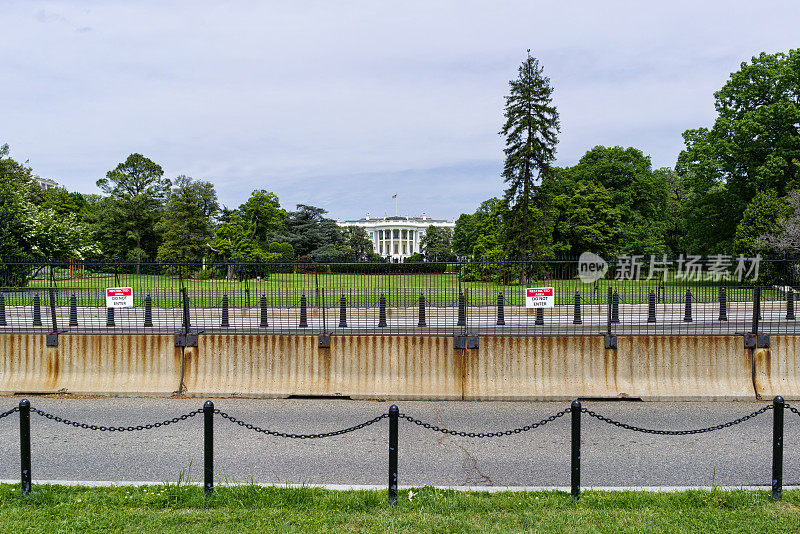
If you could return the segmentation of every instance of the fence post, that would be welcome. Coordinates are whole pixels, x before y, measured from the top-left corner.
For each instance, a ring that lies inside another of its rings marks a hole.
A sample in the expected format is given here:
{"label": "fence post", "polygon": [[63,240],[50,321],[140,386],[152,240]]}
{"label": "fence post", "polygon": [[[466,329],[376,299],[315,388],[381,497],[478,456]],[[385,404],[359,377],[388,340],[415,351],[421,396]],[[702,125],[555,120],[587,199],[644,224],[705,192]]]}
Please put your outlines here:
{"label": "fence post", "polygon": [[392,405],[389,410],[389,474],[388,495],[389,505],[397,505],[398,477],[398,432],[399,410],[398,405]]}
{"label": "fence post", "polygon": [[144,322],[143,326],[147,328],[153,327],[152,302],[152,296],[148,293],[145,298],[144,301],[145,308],[144,313]]}
{"label": "fence post", "polygon": [[580,468],[581,428],[581,402],[577,399],[571,402],[571,495],[574,500],[578,501],[580,497]]}
{"label": "fence post", "polygon": [[347,321],[346,300],[344,293],[342,293],[340,299],[339,322],[338,326],[341,328],[348,327]]}
{"label": "fence post", "polygon": [[113,307],[109,307],[108,309],[107,307],[107,314],[106,327],[115,327],[115,311]]}
{"label": "fence post", "polygon": [[497,319],[496,324],[501,326],[505,325],[504,304],[504,295],[502,291],[498,293],[497,300]]}
{"label": "fence post", "polygon": [[[51,316],[51,321],[53,333],[58,331],[56,311],[56,289],[52,287],[48,289],[49,295],[50,306]],[[51,268],[51,277],[52,275],[52,266]]]}
{"label": "fence post", "polygon": [[214,435],[213,428],[214,406],[213,402],[209,400],[203,404],[204,424],[204,492],[205,496],[210,496],[213,491],[213,441]]}
{"label": "fence post", "polygon": [[379,301],[379,320],[378,327],[387,327],[386,312],[386,299],[385,294],[381,293]]}
{"label": "fence post", "polygon": [[582,324],[581,309],[581,298],[580,294],[577,289],[574,296],[574,313],[573,324]]}
{"label": "fence post", "polygon": [[223,294],[222,300],[222,304],[221,327],[230,327],[229,318],[229,299],[227,294]]}
{"label": "fence post", "polygon": [[300,301],[300,312],[299,327],[302,328],[308,327],[307,314],[307,299],[305,294],[302,294]]}
{"label": "fence post", "polygon": [[786,300],[786,320],[796,320],[795,314],[794,305],[794,293],[791,288],[787,291]]}
{"label": "fence post", "polygon": [[718,321],[727,321],[727,296],[725,287],[719,287],[719,314]]}
{"label": "fence post", "polygon": [[42,326],[41,315],[41,301],[38,293],[33,296],[33,326]]}
{"label": "fence post", "polygon": [[619,294],[615,289],[612,296],[612,309],[611,322],[615,324],[620,323],[619,314]]}
{"label": "fence post", "polygon": [[180,290],[182,295],[183,317],[183,326],[187,334],[191,325],[190,323],[188,291],[184,286]]}
{"label": "fence post", "polygon": [[427,327],[426,318],[426,300],[424,295],[421,290],[419,298],[419,310],[418,327]]}
{"label": "fence post", "polygon": [[649,294],[648,301],[648,312],[647,323],[656,323],[656,297],[655,292],[651,289]]}
{"label": "fence post", "polygon": [[693,322],[692,313],[692,296],[691,292],[688,288],[685,295],[685,312],[683,322]]}
{"label": "fence post", "polygon": [[30,494],[31,490],[31,457],[30,414],[30,402],[26,399],[22,399],[19,403],[20,425],[20,449],[21,483],[21,489],[23,494]]}
{"label": "fence post", "polygon": [[259,327],[264,328],[268,326],[267,313],[267,301],[266,297],[263,293],[260,299],[260,322]]}
{"label": "fence post", "polygon": [[0,292],[0,326],[7,326],[6,316],[5,303],[4,295]]}
{"label": "fence post", "polygon": [[77,301],[76,296],[73,292],[70,297],[69,304],[69,321],[68,326],[73,327],[78,327],[77,308]]}
{"label": "fence post", "polygon": [[757,335],[758,333],[760,315],[761,315],[760,309],[760,305],[761,295],[760,286],[756,286],[754,289],[753,298],[753,305],[752,328],[752,333]]}
{"label": "fence post", "polygon": [[459,291],[458,310],[458,318],[456,326],[466,326],[466,299],[463,291]]}
{"label": "fence post", "polygon": [[784,412],[785,402],[781,396],[775,396],[773,403],[773,446],[772,469],[772,496],[775,501],[780,501],[782,497],[783,459],[783,444]]}

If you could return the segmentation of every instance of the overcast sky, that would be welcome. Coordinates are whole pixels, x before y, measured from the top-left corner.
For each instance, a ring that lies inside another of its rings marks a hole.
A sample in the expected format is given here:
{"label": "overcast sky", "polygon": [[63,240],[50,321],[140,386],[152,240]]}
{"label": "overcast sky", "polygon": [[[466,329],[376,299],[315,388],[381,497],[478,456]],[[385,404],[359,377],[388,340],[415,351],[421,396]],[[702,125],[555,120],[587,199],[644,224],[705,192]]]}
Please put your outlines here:
{"label": "overcast sky", "polygon": [[161,164],[169,178],[182,174],[214,182],[222,203],[235,208],[256,188],[275,192],[286,209],[302,203],[325,207],[335,219],[393,214],[395,192],[399,215],[420,214],[449,219],[474,210],[482,200],[502,194],[503,139],[498,135],[507,87],[529,47],[549,75],[561,120],[557,164],[572,165],[593,145],[634,146],[651,156],[654,167],[673,166],[682,145],[682,131],[714,122],[713,94],[741,64],[761,52],[787,51],[800,45],[800,1],[650,1],[396,2],[230,2],[220,1],[28,2],[0,0],[0,144],[9,143],[13,157],[71,190],[97,194],[96,181],[135,151]]}

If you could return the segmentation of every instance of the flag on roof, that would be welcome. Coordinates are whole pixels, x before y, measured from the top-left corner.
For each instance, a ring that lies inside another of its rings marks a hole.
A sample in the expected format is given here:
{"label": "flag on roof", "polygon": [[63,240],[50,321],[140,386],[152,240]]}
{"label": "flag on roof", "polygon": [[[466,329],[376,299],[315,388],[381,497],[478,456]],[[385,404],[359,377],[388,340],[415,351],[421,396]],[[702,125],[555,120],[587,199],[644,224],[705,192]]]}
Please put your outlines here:
{"label": "flag on roof", "polygon": [[397,198],[397,194],[394,194],[392,197],[392,199],[396,199]]}

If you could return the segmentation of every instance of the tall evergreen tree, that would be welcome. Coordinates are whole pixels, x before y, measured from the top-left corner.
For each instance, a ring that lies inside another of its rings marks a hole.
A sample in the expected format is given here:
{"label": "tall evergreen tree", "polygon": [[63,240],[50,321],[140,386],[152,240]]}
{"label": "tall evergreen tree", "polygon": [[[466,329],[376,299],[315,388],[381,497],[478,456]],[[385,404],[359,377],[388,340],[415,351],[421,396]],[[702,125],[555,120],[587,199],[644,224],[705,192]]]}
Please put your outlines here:
{"label": "tall evergreen tree", "polygon": [[514,219],[511,227],[515,229],[510,248],[512,252],[527,254],[542,250],[533,243],[545,236],[537,236],[532,226],[541,229],[541,225],[531,225],[531,219],[541,215],[534,204],[538,190],[537,182],[548,174],[556,153],[557,135],[560,131],[558,111],[552,103],[552,89],[549,78],[543,75],[543,69],[536,58],[530,56],[529,50],[528,57],[519,68],[517,79],[509,81],[510,93],[506,98],[505,113],[506,122],[500,132],[506,138],[504,151],[506,158],[502,175],[508,186],[505,195],[511,209],[510,214]]}

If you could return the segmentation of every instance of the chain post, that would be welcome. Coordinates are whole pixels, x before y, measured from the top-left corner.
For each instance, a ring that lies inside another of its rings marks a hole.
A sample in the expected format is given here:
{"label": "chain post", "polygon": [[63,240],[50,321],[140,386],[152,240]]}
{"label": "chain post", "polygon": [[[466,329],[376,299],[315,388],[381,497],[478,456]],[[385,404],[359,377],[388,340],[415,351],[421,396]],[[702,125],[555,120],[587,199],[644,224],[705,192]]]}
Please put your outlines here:
{"label": "chain post", "polygon": [[31,490],[31,446],[30,423],[30,403],[27,399],[23,399],[19,402],[20,424],[20,455],[21,477],[21,490],[24,495],[30,494]]}
{"label": "chain post", "polygon": [[580,453],[581,443],[581,402],[577,399],[571,402],[571,493],[573,500],[577,502],[580,497],[580,461],[581,457]]}
{"label": "chain post", "polygon": [[782,497],[783,471],[783,444],[784,414],[785,402],[781,396],[775,396],[773,403],[773,444],[772,467],[772,496],[775,501],[780,501]]}
{"label": "chain post", "polygon": [[389,504],[393,506],[397,504],[398,478],[398,433],[399,409],[397,405],[392,405],[389,410],[389,475],[388,494]]}
{"label": "chain post", "polygon": [[213,428],[214,406],[213,402],[209,400],[203,404],[204,424],[204,493],[206,497],[210,496],[213,491],[213,454],[214,450],[213,443],[214,433]]}

